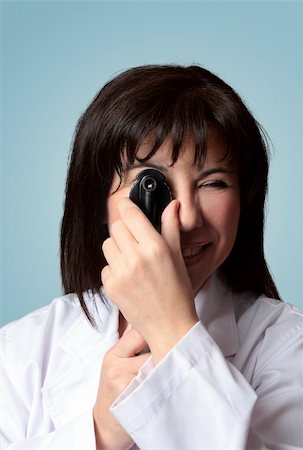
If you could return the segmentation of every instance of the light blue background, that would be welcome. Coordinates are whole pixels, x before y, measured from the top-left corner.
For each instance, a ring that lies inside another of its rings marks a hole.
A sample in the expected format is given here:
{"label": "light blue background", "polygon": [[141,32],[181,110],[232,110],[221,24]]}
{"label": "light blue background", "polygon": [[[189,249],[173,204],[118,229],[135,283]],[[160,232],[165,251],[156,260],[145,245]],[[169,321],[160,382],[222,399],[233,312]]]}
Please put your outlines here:
{"label": "light blue background", "polygon": [[237,90],[269,133],[273,146],[266,228],[266,256],[282,297],[287,301],[303,306],[302,228],[302,102],[302,2],[123,2],[6,2],[1,4],[1,105],[1,152],[1,210],[2,214],[1,235],[2,276],[1,295],[2,311],[1,324],[20,317],[31,310],[49,303],[53,297],[61,294],[59,267],[59,229],[62,211],[65,179],[69,149],[77,119],[102,85],[121,70],[146,63],[199,63],[217,73]]}

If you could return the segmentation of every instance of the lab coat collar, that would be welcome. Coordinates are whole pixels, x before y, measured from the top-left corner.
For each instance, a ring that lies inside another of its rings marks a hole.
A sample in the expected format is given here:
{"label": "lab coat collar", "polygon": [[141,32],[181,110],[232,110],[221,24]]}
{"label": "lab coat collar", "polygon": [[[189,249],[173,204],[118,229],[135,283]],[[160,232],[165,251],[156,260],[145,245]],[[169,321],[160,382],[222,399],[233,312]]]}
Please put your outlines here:
{"label": "lab coat collar", "polygon": [[[218,272],[215,272],[206,282],[195,297],[195,305],[198,317],[218,345],[225,356],[229,356],[236,353],[239,344],[238,339],[237,327],[234,309],[234,297],[232,291],[222,280]],[[93,351],[99,346],[101,342],[107,339],[118,339],[119,310],[117,306],[105,296],[103,289],[97,294],[93,294],[90,290],[84,294],[84,299],[88,308],[96,323],[98,329],[94,329],[81,312],[77,318],[67,330],[60,342],[60,347],[74,358],[83,358]]]}
{"label": "lab coat collar", "polygon": [[237,353],[239,346],[239,342],[237,326],[235,314],[235,298],[230,288],[221,280],[220,275],[216,272],[208,279],[195,298],[195,306],[198,317],[216,343],[220,348],[225,357],[229,357]]}
{"label": "lab coat collar", "polygon": [[85,359],[98,348],[102,342],[109,340],[118,340],[118,332],[119,314],[118,307],[106,298],[103,293],[93,294],[91,290],[84,293],[84,300],[91,315],[95,321],[96,327],[92,326],[84,314],[81,310],[77,318],[71,326],[66,331],[59,343],[60,347],[73,358],[80,359]]}
{"label": "lab coat collar", "polygon": [[[102,290],[99,294],[94,294],[90,291],[85,293],[84,298],[90,312],[94,318],[98,329],[94,329],[89,323],[84,314],[80,313],[74,322],[66,332],[60,341],[59,346],[74,359],[85,359],[95,352],[102,342],[109,340],[114,341],[118,340],[119,311],[117,306],[107,298]],[[234,309],[235,304],[234,300],[234,296],[231,290],[221,279],[217,272],[210,276],[195,298],[195,305],[198,317],[217,344],[225,356],[231,356],[237,352],[239,345],[237,326]]]}

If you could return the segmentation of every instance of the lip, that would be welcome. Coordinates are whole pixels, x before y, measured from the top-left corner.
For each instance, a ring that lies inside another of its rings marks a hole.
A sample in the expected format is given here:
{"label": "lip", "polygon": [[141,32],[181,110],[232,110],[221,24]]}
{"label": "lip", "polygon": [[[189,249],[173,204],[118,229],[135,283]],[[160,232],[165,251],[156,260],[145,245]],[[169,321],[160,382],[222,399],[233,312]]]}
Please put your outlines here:
{"label": "lip", "polygon": [[184,249],[193,249],[200,248],[200,252],[192,256],[183,256],[184,261],[187,267],[195,264],[200,261],[201,257],[202,258],[209,247],[211,243],[209,242],[205,242],[207,243],[203,243],[187,245],[182,246],[182,254]]}

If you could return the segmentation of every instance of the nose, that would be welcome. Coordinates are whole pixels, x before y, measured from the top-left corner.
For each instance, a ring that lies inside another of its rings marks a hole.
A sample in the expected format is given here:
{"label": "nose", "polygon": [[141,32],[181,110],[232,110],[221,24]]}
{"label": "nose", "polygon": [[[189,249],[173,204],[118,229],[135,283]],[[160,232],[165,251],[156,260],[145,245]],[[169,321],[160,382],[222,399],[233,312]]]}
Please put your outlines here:
{"label": "nose", "polygon": [[180,202],[179,212],[180,230],[186,232],[193,230],[193,229],[202,227],[203,225],[202,211],[200,203],[197,198],[189,194],[188,195],[177,198]]}

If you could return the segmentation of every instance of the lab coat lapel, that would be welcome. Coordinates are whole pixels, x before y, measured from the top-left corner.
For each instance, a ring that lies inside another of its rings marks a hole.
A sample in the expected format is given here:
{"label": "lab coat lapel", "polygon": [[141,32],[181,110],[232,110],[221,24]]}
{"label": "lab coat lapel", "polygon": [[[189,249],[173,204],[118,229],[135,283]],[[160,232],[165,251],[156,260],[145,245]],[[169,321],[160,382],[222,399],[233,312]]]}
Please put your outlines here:
{"label": "lab coat lapel", "polygon": [[[95,299],[98,303],[98,311],[99,315],[94,312],[94,317],[97,323],[98,329],[94,329],[88,322],[82,311],[80,313],[58,343],[59,349],[58,370],[54,375],[42,389],[43,400],[46,407],[56,428],[60,427],[69,422],[81,414],[93,407],[98,389],[102,361],[105,354],[118,340],[118,309],[113,305],[108,304],[104,305],[99,296],[95,296]],[[85,384],[82,380],[86,380]]]}
{"label": "lab coat lapel", "polygon": [[232,292],[220,279],[218,274],[214,273],[207,281],[195,298],[195,303],[197,314],[199,318],[211,336],[220,348],[225,357],[229,357],[235,354],[239,347],[239,342],[236,319],[234,309],[234,301]]}

